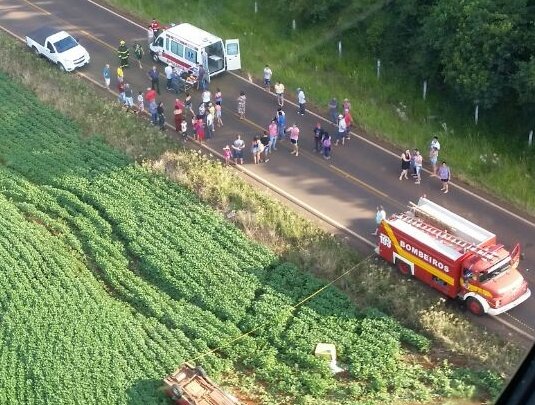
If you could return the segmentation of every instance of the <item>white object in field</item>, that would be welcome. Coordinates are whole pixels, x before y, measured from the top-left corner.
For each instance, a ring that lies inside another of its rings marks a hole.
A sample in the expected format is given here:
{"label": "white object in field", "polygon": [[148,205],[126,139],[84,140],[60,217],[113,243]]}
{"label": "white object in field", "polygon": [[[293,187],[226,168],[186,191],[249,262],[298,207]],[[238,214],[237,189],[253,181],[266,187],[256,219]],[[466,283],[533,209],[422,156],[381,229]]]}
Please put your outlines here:
{"label": "white object in field", "polygon": [[340,373],[345,370],[338,366],[336,360],[336,348],[334,344],[326,343],[318,343],[315,349],[315,353],[314,353],[316,357],[321,357],[329,359],[329,367],[334,374]]}

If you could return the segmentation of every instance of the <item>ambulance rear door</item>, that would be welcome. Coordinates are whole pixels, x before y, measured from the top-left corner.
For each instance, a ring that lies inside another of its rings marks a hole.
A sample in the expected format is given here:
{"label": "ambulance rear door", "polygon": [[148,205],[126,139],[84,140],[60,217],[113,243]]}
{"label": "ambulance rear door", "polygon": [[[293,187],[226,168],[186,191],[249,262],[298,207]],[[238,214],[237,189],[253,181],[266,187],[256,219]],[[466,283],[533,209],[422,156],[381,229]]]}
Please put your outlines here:
{"label": "ambulance rear door", "polygon": [[226,59],[227,70],[237,70],[241,69],[241,63],[240,52],[239,39],[231,39],[225,41]]}

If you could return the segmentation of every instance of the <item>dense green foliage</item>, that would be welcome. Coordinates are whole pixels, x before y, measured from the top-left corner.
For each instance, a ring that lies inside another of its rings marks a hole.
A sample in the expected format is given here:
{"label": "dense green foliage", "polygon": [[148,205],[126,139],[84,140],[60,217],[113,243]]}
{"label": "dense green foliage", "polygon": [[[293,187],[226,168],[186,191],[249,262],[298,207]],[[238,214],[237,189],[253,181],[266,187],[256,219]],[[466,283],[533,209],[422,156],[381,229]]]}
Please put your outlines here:
{"label": "dense green foliage", "polygon": [[369,9],[373,6],[366,0],[354,0],[350,2],[317,1],[312,8],[308,2],[291,2],[290,11],[312,24],[322,20],[338,19],[342,13],[349,13],[348,20],[353,19],[355,32],[360,36],[359,42],[364,44],[377,56],[388,62],[393,62],[417,77],[444,84],[455,91],[457,95],[468,102],[478,103],[487,108],[512,101],[532,108],[535,101],[535,76],[533,70],[533,56],[535,52],[534,5],[528,0],[414,0],[374,2],[382,6],[364,18],[356,11]]}
{"label": "dense green foliage", "polygon": [[[429,350],[430,341],[377,311],[359,311],[337,289],[329,288],[302,307],[294,308],[295,303],[324,284],[288,264],[279,264],[272,252],[245,238],[243,234],[184,189],[135,164],[94,137],[82,138],[76,124],[41,104],[31,94],[0,76],[0,114],[2,121],[0,132],[0,254],[1,258],[0,283],[4,292],[0,299],[1,334],[0,403],[163,403],[159,379],[181,362],[218,347],[224,348],[199,360],[215,376],[244,369],[268,385],[271,392],[314,401],[316,397],[333,396],[343,402],[359,400],[383,401],[429,399],[439,396],[471,396],[494,380],[491,374],[442,366],[431,372],[405,358]],[[349,369],[347,378],[333,378],[324,363],[312,355],[314,344],[323,340],[336,343],[340,361]],[[227,347],[226,342],[266,322],[267,326]]]}

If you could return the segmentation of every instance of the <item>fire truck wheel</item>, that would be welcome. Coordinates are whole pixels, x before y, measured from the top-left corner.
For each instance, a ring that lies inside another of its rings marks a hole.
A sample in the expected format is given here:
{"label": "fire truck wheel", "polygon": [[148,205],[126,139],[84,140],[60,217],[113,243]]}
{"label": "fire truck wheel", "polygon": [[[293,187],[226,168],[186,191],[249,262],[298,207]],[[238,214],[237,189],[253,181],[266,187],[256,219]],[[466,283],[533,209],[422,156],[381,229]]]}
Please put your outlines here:
{"label": "fire truck wheel", "polygon": [[396,264],[399,272],[404,275],[409,275],[410,273],[410,266],[406,263],[400,260],[398,260]]}
{"label": "fire truck wheel", "polygon": [[481,303],[476,299],[472,297],[469,297],[466,301],[467,309],[468,307],[469,311],[478,316],[480,316],[484,314],[484,309]]}

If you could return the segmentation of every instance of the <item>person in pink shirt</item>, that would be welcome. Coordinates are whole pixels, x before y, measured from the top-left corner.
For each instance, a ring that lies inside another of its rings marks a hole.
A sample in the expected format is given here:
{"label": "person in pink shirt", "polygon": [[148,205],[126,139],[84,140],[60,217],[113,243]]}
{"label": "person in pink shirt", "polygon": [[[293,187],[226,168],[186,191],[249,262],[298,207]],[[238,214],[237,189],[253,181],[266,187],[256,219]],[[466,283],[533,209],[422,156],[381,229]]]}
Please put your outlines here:
{"label": "person in pink shirt", "polygon": [[223,155],[225,160],[225,164],[228,165],[230,164],[230,160],[232,156],[232,153],[229,145],[226,145],[223,149]]}
{"label": "person in pink shirt", "polygon": [[278,137],[278,126],[276,120],[272,120],[268,128],[268,130],[270,141],[270,146],[271,150],[277,150],[276,145],[276,144]]}
{"label": "person in pink shirt", "polygon": [[293,150],[290,154],[295,154],[296,158],[298,155],[298,144],[299,134],[300,130],[295,123],[285,131],[289,133],[290,142],[291,142],[293,146]]}

